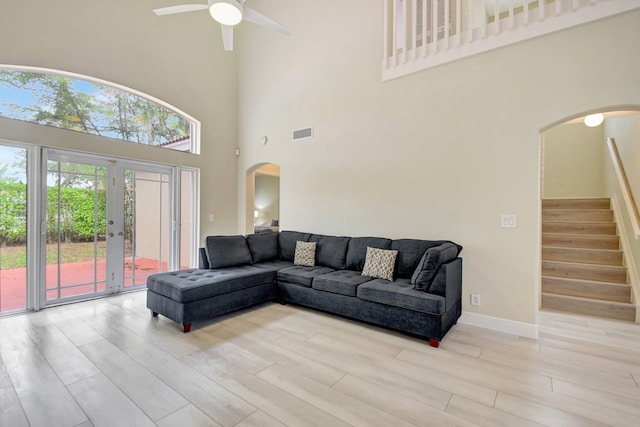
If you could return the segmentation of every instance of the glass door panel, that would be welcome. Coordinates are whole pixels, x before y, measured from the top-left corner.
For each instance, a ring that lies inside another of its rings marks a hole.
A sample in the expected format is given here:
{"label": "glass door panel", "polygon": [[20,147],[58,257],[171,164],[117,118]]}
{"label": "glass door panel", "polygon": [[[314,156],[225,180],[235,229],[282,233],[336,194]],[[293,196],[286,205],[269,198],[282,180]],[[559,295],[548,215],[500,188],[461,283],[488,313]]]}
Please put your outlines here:
{"label": "glass door panel", "polygon": [[168,270],[169,261],[171,200],[170,195],[170,173],[133,169],[126,169],[124,181],[124,210],[125,214],[124,247],[124,288],[142,287],[146,285],[147,277],[151,274]]}
{"label": "glass door panel", "polygon": [[91,294],[98,294],[107,292],[106,226],[107,198],[107,167],[91,164],[57,160],[47,160],[47,207],[45,294],[46,302],[82,297]]}
{"label": "glass door panel", "polygon": [[26,309],[27,297],[27,172],[27,149],[5,145],[0,145],[0,314],[12,311]]}

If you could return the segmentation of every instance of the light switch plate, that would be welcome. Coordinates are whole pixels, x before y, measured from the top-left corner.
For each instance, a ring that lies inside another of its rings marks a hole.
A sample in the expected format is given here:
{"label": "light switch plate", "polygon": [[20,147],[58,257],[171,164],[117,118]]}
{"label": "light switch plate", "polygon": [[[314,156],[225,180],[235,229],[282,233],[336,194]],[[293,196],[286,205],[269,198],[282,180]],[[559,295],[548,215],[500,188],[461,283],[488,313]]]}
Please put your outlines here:
{"label": "light switch plate", "polygon": [[517,219],[516,215],[501,215],[501,227],[506,228],[516,228],[517,226]]}

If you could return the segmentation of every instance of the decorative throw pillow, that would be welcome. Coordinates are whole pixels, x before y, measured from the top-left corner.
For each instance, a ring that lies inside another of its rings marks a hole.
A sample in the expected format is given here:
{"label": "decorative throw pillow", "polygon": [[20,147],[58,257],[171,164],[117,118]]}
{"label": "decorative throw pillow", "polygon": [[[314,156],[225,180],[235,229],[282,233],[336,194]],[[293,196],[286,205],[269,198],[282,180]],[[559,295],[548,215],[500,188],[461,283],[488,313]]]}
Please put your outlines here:
{"label": "decorative throw pillow", "polygon": [[398,254],[398,250],[387,250],[369,247],[367,249],[364,267],[361,275],[376,278],[386,279],[387,280],[392,281],[396,259]]}
{"label": "decorative throw pillow", "polygon": [[296,247],[294,257],[294,265],[308,266],[311,267],[315,266],[316,242],[310,242],[296,241]]}
{"label": "decorative throw pillow", "polygon": [[270,225],[271,226],[279,226],[279,220],[273,219],[272,218]]}

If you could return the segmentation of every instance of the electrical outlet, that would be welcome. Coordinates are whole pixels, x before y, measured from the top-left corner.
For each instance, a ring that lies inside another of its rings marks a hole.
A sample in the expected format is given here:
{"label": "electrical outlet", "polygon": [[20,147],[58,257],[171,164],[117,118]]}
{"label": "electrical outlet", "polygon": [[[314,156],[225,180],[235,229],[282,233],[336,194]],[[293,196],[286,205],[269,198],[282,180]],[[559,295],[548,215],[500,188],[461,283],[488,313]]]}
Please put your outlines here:
{"label": "electrical outlet", "polygon": [[472,306],[480,306],[480,294],[478,293],[471,293],[470,296],[470,302]]}
{"label": "electrical outlet", "polygon": [[517,219],[516,215],[501,215],[501,227],[506,228],[516,228],[517,226]]}
{"label": "electrical outlet", "polygon": [[209,220],[210,222],[214,222],[214,215],[215,214],[211,213],[209,215]]}

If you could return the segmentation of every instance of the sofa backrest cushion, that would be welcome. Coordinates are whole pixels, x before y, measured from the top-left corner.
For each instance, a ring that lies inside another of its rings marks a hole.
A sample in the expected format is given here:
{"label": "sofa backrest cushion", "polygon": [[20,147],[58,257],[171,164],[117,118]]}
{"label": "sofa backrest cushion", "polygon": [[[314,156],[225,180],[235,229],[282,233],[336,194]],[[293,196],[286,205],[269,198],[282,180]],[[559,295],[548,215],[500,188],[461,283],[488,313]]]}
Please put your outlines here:
{"label": "sofa backrest cushion", "polygon": [[321,235],[312,234],[308,241],[317,242],[316,253],[316,264],[320,266],[328,267],[339,270],[344,269],[346,262],[346,255],[350,237],[341,237]]}
{"label": "sofa backrest cushion", "polygon": [[282,260],[293,262],[295,253],[296,243],[298,241],[302,241],[304,242],[309,241],[310,233],[305,233],[293,231],[282,231],[278,233],[280,256]]}
{"label": "sofa backrest cushion", "polygon": [[388,250],[391,246],[391,239],[375,237],[356,237],[350,239],[346,257],[346,269],[356,271],[362,271],[364,267],[366,256],[367,246],[375,248]]}
{"label": "sofa backrest cushion", "polygon": [[258,263],[276,260],[280,258],[278,238],[278,233],[269,232],[265,233],[251,234],[246,236],[247,243],[253,259],[253,263]]}
{"label": "sofa backrest cushion", "polygon": [[392,241],[391,245],[391,249],[398,250],[396,273],[396,277],[410,280],[422,257],[429,248],[445,243],[445,241],[435,241],[412,239],[397,239]]}
{"label": "sofa backrest cushion", "polygon": [[252,257],[246,240],[244,236],[239,235],[235,236],[208,236],[205,241],[205,247],[209,264],[209,268],[213,269],[222,268],[252,264]]}
{"label": "sofa backrest cushion", "polygon": [[411,278],[411,284],[414,285],[414,289],[418,290],[429,291],[435,277],[439,269],[442,265],[455,259],[459,254],[463,247],[452,242],[447,242],[440,245],[429,248],[424,254],[418,264]]}

